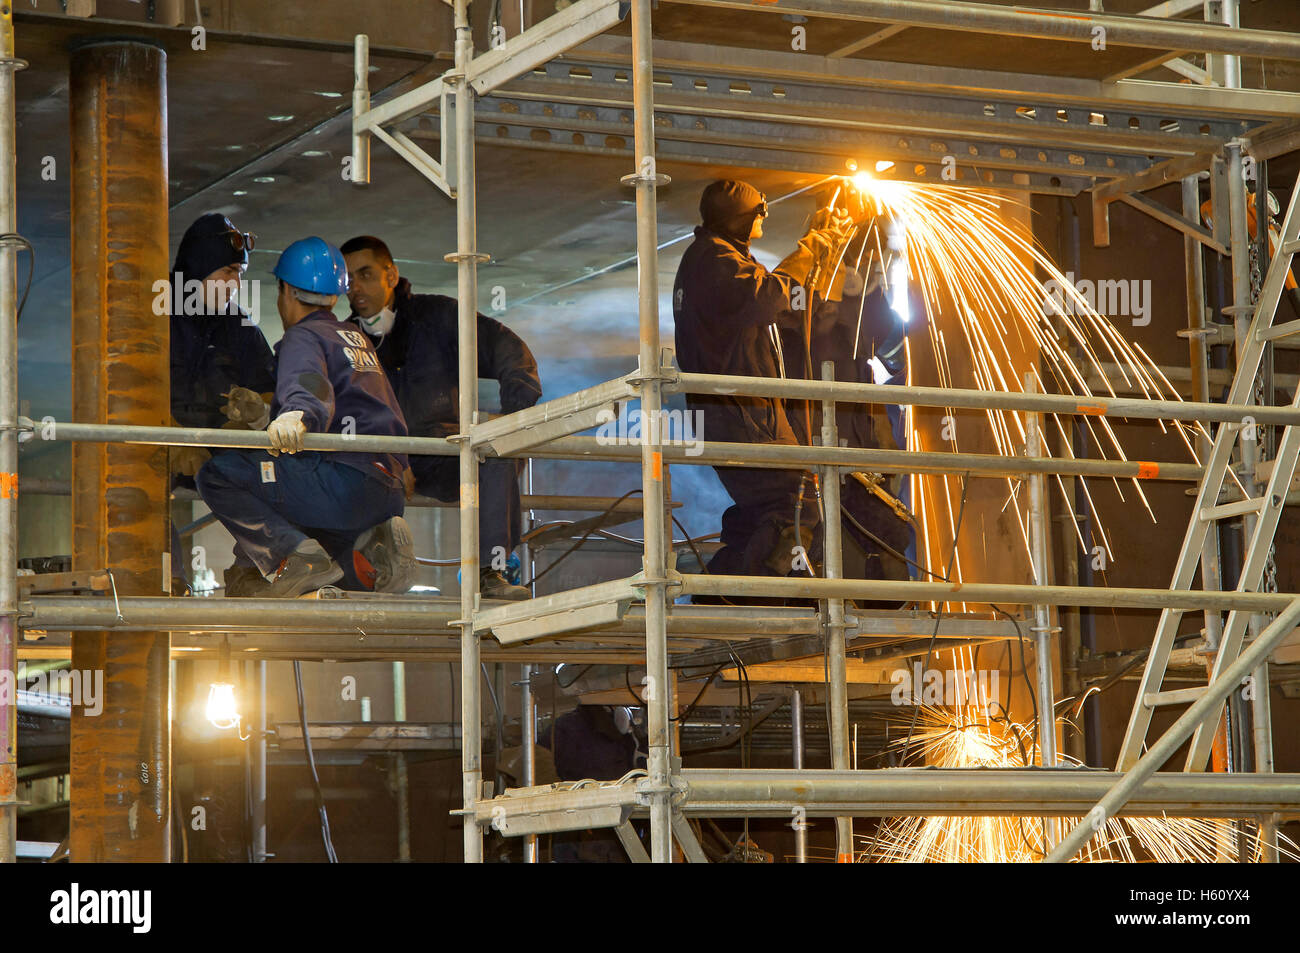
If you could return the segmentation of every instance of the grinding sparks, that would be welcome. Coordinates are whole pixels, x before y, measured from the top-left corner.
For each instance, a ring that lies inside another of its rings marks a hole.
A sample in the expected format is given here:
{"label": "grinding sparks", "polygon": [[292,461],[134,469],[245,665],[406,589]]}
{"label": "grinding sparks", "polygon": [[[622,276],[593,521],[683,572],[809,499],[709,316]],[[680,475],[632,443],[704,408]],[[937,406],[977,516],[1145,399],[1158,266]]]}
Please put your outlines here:
{"label": "grinding sparks", "polygon": [[[1034,816],[933,816],[884,819],[878,835],[862,838],[866,846],[856,859],[866,862],[972,862],[1021,863],[1041,861],[1050,848],[1055,832],[1072,827],[1079,818],[1053,819]],[[940,768],[1024,768],[1039,761],[1035,726],[986,716],[988,699],[970,699],[968,704],[950,708],[924,707],[919,711],[913,738],[912,762]],[[1107,819],[1077,858],[1084,862],[1235,862],[1241,859],[1238,831],[1230,820],[1174,817],[1121,817]],[[1257,828],[1245,828],[1246,860],[1258,861],[1263,849]],[[1300,859],[1295,843],[1279,836],[1279,849],[1287,859]]]}
{"label": "grinding sparks", "polygon": [[[1117,387],[1147,399],[1181,400],[1179,393],[1141,347],[1125,339],[1035,244],[1025,228],[1009,223],[1001,213],[1007,200],[983,189],[881,180],[861,171],[845,181],[846,200],[871,216],[858,264],[864,274],[879,266],[892,303],[902,297],[888,283],[901,273],[916,283],[925,307],[940,387],[956,387],[954,365],[970,366],[976,389],[1003,392],[1046,392],[1088,397],[1098,392],[1117,397]],[[916,477],[914,500],[921,521],[942,536],[955,525],[958,481],[951,477]],[[1027,442],[1025,414],[988,409],[984,414],[998,454],[1019,455]],[[1104,415],[1080,416],[1097,457],[1127,461],[1128,457],[1109,420]],[[1048,432],[1059,434],[1060,454],[1073,459],[1070,423],[1053,414],[1044,416],[1041,456],[1052,456],[1046,444]],[[1017,481],[1008,479],[1008,500],[1028,552],[1028,521]],[[962,450],[956,434],[943,446],[925,447],[922,433],[914,426],[909,429],[908,449]],[[1195,461],[1194,437],[1208,434],[1201,425],[1172,424]],[[1105,527],[1096,522],[1095,527],[1109,562],[1115,557]],[[1137,497],[1154,522],[1154,516],[1140,483],[1133,481]],[[1078,480],[1095,514],[1089,481]],[[1063,495],[1067,489],[1060,475],[1052,478]],[[1055,297],[1045,294],[1047,283],[1060,288]],[[1125,495],[1118,479],[1112,480],[1122,501]],[[959,561],[953,578],[961,578]],[[1079,546],[1087,548],[1080,531]]]}

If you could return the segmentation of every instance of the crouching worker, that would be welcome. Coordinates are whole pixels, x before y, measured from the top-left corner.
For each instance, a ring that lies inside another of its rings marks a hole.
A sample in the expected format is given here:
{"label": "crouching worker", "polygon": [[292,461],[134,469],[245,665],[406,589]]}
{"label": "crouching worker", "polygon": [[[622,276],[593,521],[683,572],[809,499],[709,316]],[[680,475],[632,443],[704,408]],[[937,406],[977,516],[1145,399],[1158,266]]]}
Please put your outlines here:
{"label": "crouching worker", "polygon": [[201,497],[237,541],[237,555],[250,561],[266,581],[265,588],[246,590],[247,596],[292,597],[342,580],[343,588],[393,592],[407,591],[416,570],[412,537],[404,518],[406,456],[398,454],[355,452],[302,452],[306,433],[323,433],[407,436],[407,428],[392,389],[365,334],[337,320],[330,310],[347,288],[346,268],[340,251],[317,236],[291,243],[273,269],[279,282],[277,303],[285,334],[276,346],[277,375],[268,431],[272,451],[228,451],[217,454],[200,469],[196,481]]}

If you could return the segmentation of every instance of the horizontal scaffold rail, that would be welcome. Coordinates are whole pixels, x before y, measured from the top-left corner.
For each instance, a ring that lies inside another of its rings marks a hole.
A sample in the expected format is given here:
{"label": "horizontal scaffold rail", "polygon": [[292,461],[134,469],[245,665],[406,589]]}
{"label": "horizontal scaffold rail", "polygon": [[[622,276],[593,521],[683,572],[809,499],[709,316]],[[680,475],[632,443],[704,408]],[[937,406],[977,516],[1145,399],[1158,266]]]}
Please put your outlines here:
{"label": "horizontal scaffold rail", "polygon": [[[1064,768],[982,769],[899,768],[858,771],[770,769],[752,770],[685,769],[675,776],[676,805],[687,817],[789,817],[792,806],[803,808],[807,816],[1082,816],[1122,775],[1110,771]],[[1276,813],[1285,817],[1300,814],[1300,774],[1212,774],[1160,773],[1147,780],[1119,813],[1128,816],[1248,817]],[[475,819],[508,835],[613,825],[644,811],[646,778],[634,778],[618,783],[589,781],[513,790],[475,804]]]}
{"label": "horizontal scaffold rail", "polygon": [[683,373],[673,382],[665,385],[665,391],[706,395],[732,396],[739,394],[750,396],[826,400],[848,403],[892,404],[942,408],[1011,411],[1174,421],[1242,423],[1248,419],[1258,425],[1300,425],[1300,412],[1295,407],[1147,399],[1132,397],[1083,396],[1037,393],[989,391],[975,389],[817,381],[738,376]]}
{"label": "horizontal scaffold rail", "polygon": [[[1123,479],[1153,479],[1196,482],[1203,471],[1197,464],[1145,461],[1104,460],[851,448],[674,440],[663,445],[663,457],[666,463],[682,465],[747,465],[760,468],[788,469],[793,466],[824,466],[881,473],[928,474],[961,473],[985,477],[1016,477],[1031,473]],[[262,432],[215,429],[151,427],[53,422],[36,426],[45,431],[46,439],[79,442],[118,442],[139,444],[270,449],[269,438]],[[304,440],[304,450],[327,452],[382,452],[450,456],[458,453],[455,439],[308,433]],[[597,437],[567,436],[504,455],[538,458],[640,463],[641,439],[614,440]]]}

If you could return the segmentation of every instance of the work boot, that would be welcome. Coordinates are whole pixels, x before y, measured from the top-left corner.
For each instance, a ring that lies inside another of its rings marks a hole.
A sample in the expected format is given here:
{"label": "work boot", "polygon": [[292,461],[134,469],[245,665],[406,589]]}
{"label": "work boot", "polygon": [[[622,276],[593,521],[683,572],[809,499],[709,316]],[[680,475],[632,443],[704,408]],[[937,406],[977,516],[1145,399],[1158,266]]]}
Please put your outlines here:
{"label": "work boot", "polygon": [[225,594],[226,598],[254,597],[265,596],[270,585],[256,567],[235,564],[229,567],[224,572],[223,577]]}
{"label": "work boot", "polygon": [[344,572],[316,540],[309,538],[301,542],[282,564],[277,575],[262,594],[266,597],[295,598],[307,592],[313,591],[335,582],[343,577]]}
{"label": "work boot", "polygon": [[393,593],[406,593],[413,585],[417,566],[412,535],[409,525],[403,517],[397,516],[365,531],[357,539],[354,545],[354,569],[359,580],[376,592]]}
{"label": "work boot", "polygon": [[525,587],[510,583],[500,571],[489,569],[485,569],[480,572],[479,587],[482,598],[516,601],[526,600],[532,598],[530,590]]}

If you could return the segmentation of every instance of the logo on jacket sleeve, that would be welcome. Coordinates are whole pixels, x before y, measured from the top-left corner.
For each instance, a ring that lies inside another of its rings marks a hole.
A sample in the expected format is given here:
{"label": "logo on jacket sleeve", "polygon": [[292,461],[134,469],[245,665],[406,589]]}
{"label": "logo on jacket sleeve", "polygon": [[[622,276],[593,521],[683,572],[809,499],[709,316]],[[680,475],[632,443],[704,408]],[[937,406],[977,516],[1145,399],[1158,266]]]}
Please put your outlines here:
{"label": "logo on jacket sleeve", "polygon": [[336,332],[344,342],[344,353],[350,365],[355,372],[376,372],[381,371],[380,361],[363,332],[346,329],[336,329]]}

